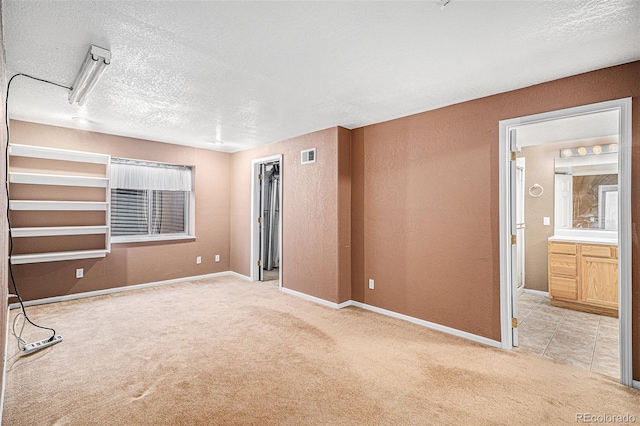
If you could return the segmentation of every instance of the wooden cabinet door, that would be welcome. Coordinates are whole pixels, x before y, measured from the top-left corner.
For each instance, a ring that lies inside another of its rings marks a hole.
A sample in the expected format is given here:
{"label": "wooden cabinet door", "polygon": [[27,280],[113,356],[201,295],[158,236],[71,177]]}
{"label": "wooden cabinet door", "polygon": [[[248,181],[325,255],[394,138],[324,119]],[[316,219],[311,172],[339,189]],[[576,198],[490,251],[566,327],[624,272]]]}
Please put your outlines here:
{"label": "wooden cabinet door", "polygon": [[617,309],[618,305],[618,264],[617,259],[590,257],[588,256],[582,256],[581,269],[581,300],[586,303],[604,307]]}

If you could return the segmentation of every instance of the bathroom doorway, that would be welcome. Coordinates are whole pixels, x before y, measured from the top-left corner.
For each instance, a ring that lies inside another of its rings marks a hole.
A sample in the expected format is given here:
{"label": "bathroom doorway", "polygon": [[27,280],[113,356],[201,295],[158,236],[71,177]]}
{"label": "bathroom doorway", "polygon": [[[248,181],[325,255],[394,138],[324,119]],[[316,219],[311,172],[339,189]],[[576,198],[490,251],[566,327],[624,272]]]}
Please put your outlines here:
{"label": "bathroom doorway", "polygon": [[[630,101],[626,99],[503,121],[500,122],[501,146],[501,270],[502,342],[505,349],[517,347],[551,358],[619,378],[623,384],[631,386],[631,333],[630,227]],[[518,190],[517,158],[526,158],[525,188]],[[524,219],[517,217],[518,192],[524,195],[525,212]],[[524,291],[518,291],[520,261],[524,251]],[[517,225],[526,222],[525,240],[518,238]],[[615,367],[611,356],[616,351]]]}

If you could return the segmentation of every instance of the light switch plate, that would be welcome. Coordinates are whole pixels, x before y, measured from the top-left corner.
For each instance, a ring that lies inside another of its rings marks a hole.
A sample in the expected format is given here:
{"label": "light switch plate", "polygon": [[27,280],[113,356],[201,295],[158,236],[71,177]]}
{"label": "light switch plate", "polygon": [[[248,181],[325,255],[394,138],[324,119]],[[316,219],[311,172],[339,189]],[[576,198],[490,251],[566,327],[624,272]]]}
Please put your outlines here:
{"label": "light switch plate", "polygon": [[76,279],[83,278],[84,269],[83,268],[80,268],[76,269]]}
{"label": "light switch plate", "polygon": [[550,226],[550,217],[543,217],[543,225],[546,226]]}

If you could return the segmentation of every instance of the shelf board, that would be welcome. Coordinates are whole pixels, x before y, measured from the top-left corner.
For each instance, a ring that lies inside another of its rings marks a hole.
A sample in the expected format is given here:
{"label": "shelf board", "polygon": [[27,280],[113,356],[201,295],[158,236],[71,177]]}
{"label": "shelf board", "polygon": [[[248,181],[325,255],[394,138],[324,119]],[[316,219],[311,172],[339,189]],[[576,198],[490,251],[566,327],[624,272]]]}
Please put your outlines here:
{"label": "shelf board", "polygon": [[10,210],[37,211],[106,211],[108,208],[108,202],[103,202],[70,201],[47,201],[25,200],[10,200]]}
{"label": "shelf board", "polygon": [[9,144],[9,153],[13,156],[48,159],[66,161],[102,164],[108,165],[110,162],[110,155],[70,150],[18,144]]}
{"label": "shelf board", "polygon": [[82,176],[58,175],[32,173],[10,172],[10,183],[44,185],[68,186],[89,187],[108,187],[109,179],[107,178]]}
{"label": "shelf board", "polygon": [[69,260],[74,260],[106,257],[107,251],[105,250],[85,250],[83,251],[77,251],[55,252],[46,253],[28,254],[15,255],[11,256],[11,261],[12,265],[49,262]]}
{"label": "shelf board", "polygon": [[94,226],[75,226],[53,227],[36,227],[14,228],[11,231],[13,237],[30,237],[53,236],[83,235],[102,234],[107,234],[109,227],[106,225],[98,225]]}

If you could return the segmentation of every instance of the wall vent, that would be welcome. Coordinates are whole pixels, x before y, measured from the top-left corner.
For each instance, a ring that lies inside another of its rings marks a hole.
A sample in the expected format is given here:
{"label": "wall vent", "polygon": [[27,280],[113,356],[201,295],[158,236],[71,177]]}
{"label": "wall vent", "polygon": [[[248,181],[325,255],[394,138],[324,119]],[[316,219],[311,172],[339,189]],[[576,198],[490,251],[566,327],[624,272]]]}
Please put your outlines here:
{"label": "wall vent", "polygon": [[316,162],[316,148],[312,148],[305,150],[301,151],[301,164],[305,164],[314,163]]}

